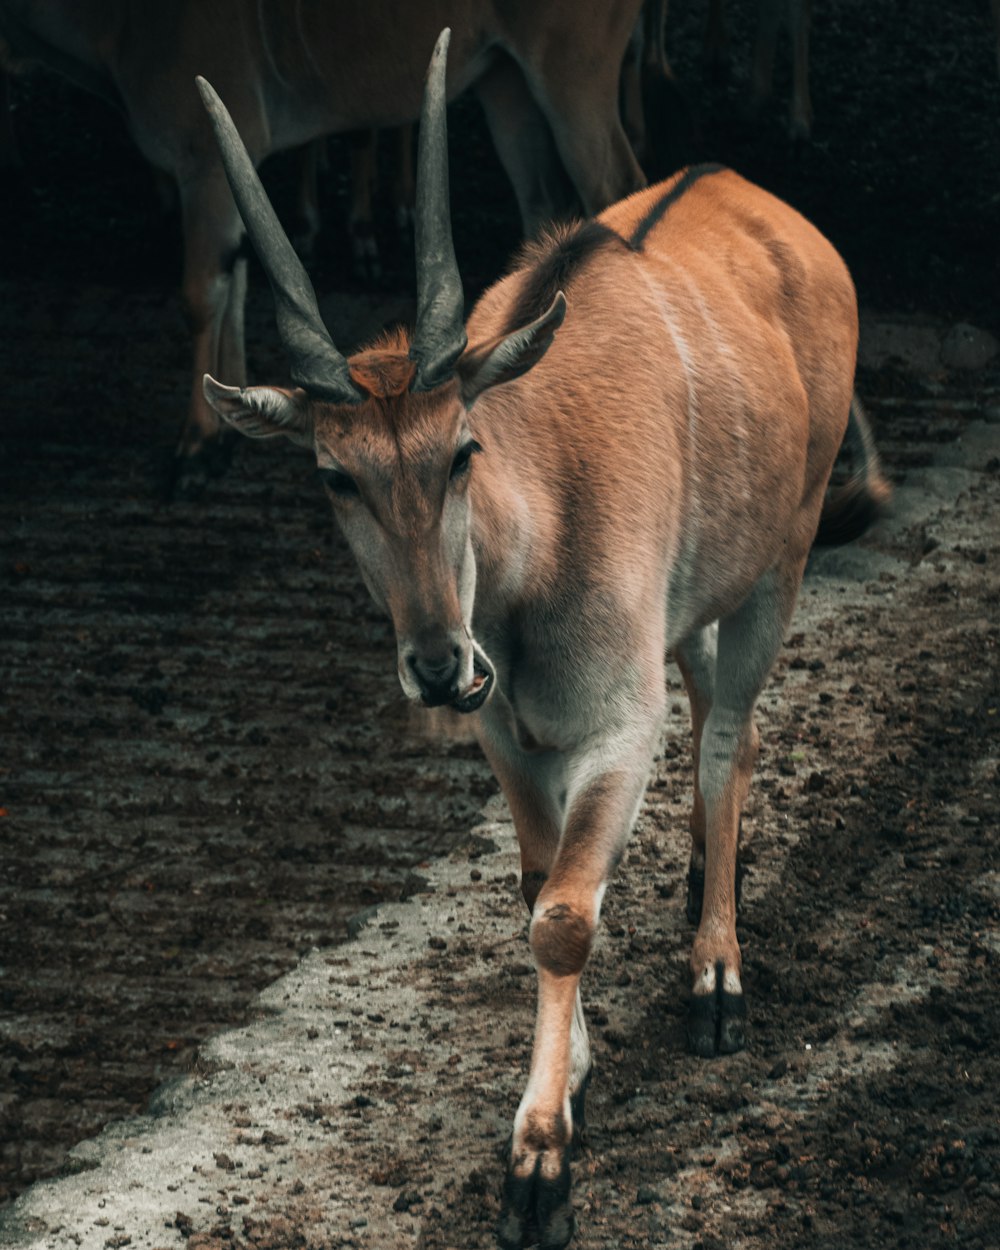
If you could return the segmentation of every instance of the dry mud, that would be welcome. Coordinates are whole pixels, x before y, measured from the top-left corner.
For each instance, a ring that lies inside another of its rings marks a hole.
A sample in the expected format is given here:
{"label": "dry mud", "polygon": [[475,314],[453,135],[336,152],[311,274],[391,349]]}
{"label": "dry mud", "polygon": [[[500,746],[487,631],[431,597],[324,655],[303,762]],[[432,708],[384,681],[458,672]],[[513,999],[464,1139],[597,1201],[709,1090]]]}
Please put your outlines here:
{"label": "dry mud", "polygon": [[[746,1053],[709,1063],[685,1055],[686,960],[692,933],[682,915],[691,770],[685,707],[676,674],[661,753],[632,844],[606,898],[603,929],[585,977],[595,1062],[586,1144],[574,1164],[580,1247],[992,1246],[1000,1210],[994,983],[1000,953],[996,786],[999,770],[997,507],[1000,495],[1000,376],[949,374],[927,349],[948,337],[929,323],[869,323],[866,341],[913,347],[930,372],[903,371],[902,355],[863,371],[897,496],[894,516],[861,545],[814,558],[795,623],[760,706],[763,752],[745,823],[748,866],[739,932],[751,1005]],[[178,761],[218,753],[241,770],[231,799],[218,801],[213,781],[181,811],[148,812],[141,871],[127,863],[113,870],[84,931],[62,930],[81,979],[72,991],[98,1017],[92,984],[131,916],[133,957],[167,963],[127,984],[130,1010],[152,1046],[188,986],[192,1015],[220,971],[197,951],[163,952],[165,915],[183,914],[179,864],[203,865],[186,887],[220,956],[251,956],[255,938],[239,883],[282,897],[278,876],[260,884],[262,845],[303,847],[268,870],[296,872],[301,906],[332,904],[321,939],[333,924],[343,841],[310,829],[309,802],[348,806],[395,766],[398,790],[370,799],[453,845],[411,878],[409,902],[383,905],[348,944],[313,953],[249,1007],[250,1023],[201,1047],[191,1076],[163,1088],[145,1115],[70,1154],[69,1177],[35,1187],[8,1211],[1,1231],[13,1247],[187,1246],[188,1250],[490,1246],[501,1180],[500,1156],[526,1072],[533,1018],[533,978],[516,875],[515,843],[499,797],[472,817],[489,782],[466,748],[446,745],[437,762],[407,736],[383,669],[373,668],[372,689],[386,679],[382,729],[355,707],[349,724],[331,727],[312,664],[360,680],[351,631],[363,606],[321,628],[348,631],[344,653],[307,637],[290,670],[271,678],[246,606],[288,595],[302,572],[248,562],[233,584],[202,591],[211,610],[184,614],[184,629],[219,618],[213,594],[238,602],[224,679],[196,666],[190,688],[182,682],[183,639],[169,639],[157,681],[179,691],[152,714],[129,692],[129,677],[113,697],[128,726],[130,776],[147,771],[165,778],[163,794],[188,788]],[[71,858],[71,797],[59,797],[53,813],[16,802],[43,780],[29,774],[3,829],[35,818],[39,844],[23,861],[50,875],[23,902],[25,932],[33,909],[85,876]],[[255,785],[280,788],[246,838],[239,869],[184,840],[186,828],[226,846],[226,804],[239,801],[253,826]],[[74,750],[95,754],[80,804],[98,833],[97,807],[110,801],[109,726],[93,726]],[[18,1071],[29,1073],[57,1038],[53,1022],[25,1012]],[[216,679],[240,693],[229,722],[169,706],[209,697]],[[279,457],[255,458],[242,467],[280,484],[289,470]],[[294,710],[258,705],[257,670],[267,706],[286,682]],[[395,881],[406,865],[387,857],[373,879]],[[134,831],[145,822],[128,811],[108,825]],[[50,850],[54,831],[70,825],[59,861]],[[240,514],[264,547],[271,527]],[[264,907],[271,924],[296,924],[278,908]],[[316,628],[300,603],[293,630]],[[42,647],[56,615],[23,648]],[[139,646],[144,608],[129,631]],[[189,756],[173,740],[194,734]]]}

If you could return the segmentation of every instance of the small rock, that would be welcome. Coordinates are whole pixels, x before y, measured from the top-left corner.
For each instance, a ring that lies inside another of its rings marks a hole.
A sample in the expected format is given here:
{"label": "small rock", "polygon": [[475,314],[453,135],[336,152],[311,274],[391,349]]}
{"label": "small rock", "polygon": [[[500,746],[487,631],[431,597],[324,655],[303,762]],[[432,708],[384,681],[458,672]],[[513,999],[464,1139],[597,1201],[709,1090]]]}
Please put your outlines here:
{"label": "small rock", "polygon": [[636,1201],[638,1205],[647,1205],[661,1201],[661,1196],[657,1190],[651,1186],[647,1185],[639,1186],[637,1194]]}
{"label": "small rock", "polygon": [[412,1207],[420,1204],[424,1201],[422,1195],[417,1191],[401,1192],[394,1202],[393,1209],[398,1212],[406,1212]]}
{"label": "small rock", "polygon": [[349,940],[354,940],[364,928],[378,913],[380,905],[376,904],[359,911],[347,919],[345,923]]}

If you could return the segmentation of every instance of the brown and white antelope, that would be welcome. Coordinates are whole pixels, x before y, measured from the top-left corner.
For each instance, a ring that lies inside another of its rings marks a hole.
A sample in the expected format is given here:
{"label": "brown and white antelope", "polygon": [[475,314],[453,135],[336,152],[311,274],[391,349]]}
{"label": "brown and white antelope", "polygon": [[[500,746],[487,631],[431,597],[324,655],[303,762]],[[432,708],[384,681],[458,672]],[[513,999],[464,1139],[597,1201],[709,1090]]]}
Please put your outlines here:
{"label": "brown and white antelope", "polygon": [[[415,331],[394,330],[346,359],[329,338],[307,277],[281,230],[225,107],[207,82],[200,85],[247,230],[270,277],[294,386],[236,387],[205,377],[206,397],[229,424],[253,438],[284,436],[311,449],[336,517],[374,598],[395,624],[398,676],[409,699],[474,714],[478,737],[502,785],[516,825],[538,982],[537,1027],[528,1083],[515,1120],[498,1233],[502,1247],[563,1247],[572,1236],[569,1154],[592,1064],[579,989],[605,891],[642,801],[664,714],[664,657],[675,655],[691,698],[696,768],[690,901],[699,920],[691,957],[690,1045],[701,1056],[735,1051],[744,1045],[745,1018],[735,895],[739,819],[758,745],[752,710],[788,627],[804,566],[821,518],[856,531],[886,491],[862,413],[852,402],[857,326],[855,291],[833,247],[791,208],[721,167],[694,168],[528,246],[510,273],[480,298],[467,323],[450,230],[445,123],[445,30],[428,71],[418,154],[416,221],[418,307]],[[836,507],[823,509],[828,479],[849,422],[859,449],[855,477]]]}
{"label": "brown and white antelope", "polygon": [[425,52],[446,22],[454,31],[447,97],[473,87],[483,107],[498,154],[514,188],[526,234],[577,205],[593,213],[645,183],[617,113],[619,70],[642,0],[364,0],[211,0],[0,0],[0,51],[5,43],[9,57],[39,60],[121,108],[136,144],[152,165],[177,179],[184,237],[182,292],[193,339],[193,381],[189,409],[177,449],[180,476],[192,478],[218,458],[219,422],[201,392],[203,372],[216,370],[236,382],[245,378],[242,320],[247,262],[241,257],[242,230],[193,83],[195,74],[207,76],[223,91],[255,164],[275,152],[304,144],[320,135],[413,122],[419,111]]}

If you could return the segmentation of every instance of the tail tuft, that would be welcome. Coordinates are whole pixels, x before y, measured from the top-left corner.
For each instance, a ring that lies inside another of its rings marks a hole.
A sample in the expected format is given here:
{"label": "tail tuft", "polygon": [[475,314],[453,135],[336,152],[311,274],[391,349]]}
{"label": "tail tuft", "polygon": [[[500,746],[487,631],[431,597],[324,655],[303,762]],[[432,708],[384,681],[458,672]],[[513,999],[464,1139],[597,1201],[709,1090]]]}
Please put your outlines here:
{"label": "tail tuft", "polygon": [[845,438],[853,457],[853,470],[847,482],[831,491],[824,504],[814,544],[818,546],[842,545],[859,538],[881,517],[888,512],[892,496],[892,488],[881,472],[879,457],[867,418],[856,395],[852,402],[849,424]]}

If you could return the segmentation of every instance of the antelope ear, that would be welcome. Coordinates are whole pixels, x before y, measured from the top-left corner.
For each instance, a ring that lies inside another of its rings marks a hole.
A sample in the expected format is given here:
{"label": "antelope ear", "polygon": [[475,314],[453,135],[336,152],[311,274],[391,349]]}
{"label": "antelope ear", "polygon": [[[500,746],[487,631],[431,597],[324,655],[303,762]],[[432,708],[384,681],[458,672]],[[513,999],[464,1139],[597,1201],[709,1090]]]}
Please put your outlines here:
{"label": "antelope ear", "polygon": [[509,381],[525,373],[544,356],[564,318],[566,310],[566,301],[563,291],[558,291],[547,311],[533,322],[496,340],[468,349],[458,362],[457,368],[464,404],[469,408],[485,390]]}
{"label": "antelope ear", "polygon": [[269,438],[282,434],[298,445],[311,447],[313,443],[312,419],[304,391],[300,389],[290,390],[265,386],[243,388],[226,386],[205,373],[203,380],[203,391],[208,402],[226,422],[241,433],[252,438]]}

